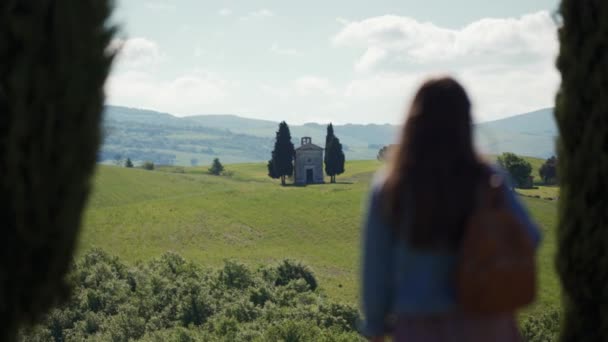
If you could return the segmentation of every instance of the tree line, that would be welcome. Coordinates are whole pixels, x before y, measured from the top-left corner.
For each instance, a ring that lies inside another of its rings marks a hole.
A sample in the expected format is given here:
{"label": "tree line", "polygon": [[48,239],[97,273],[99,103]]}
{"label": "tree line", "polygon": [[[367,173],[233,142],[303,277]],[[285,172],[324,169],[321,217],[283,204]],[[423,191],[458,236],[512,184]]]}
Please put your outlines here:
{"label": "tree line", "polygon": [[[497,157],[497,164],[508,173],[514,186],[520,188],[530,188],[534,186],[533,175],[533,167],[526,159],[511,152],[506,152]],[[552,156],[545,161],[538,170],[538,171],[542,184],[547,185],[554,185],[558,183],[558,161],[556,157]],[[383,146],[378,150],[377,159],[380,161],[386,161],[389,157],[392,146]]]}

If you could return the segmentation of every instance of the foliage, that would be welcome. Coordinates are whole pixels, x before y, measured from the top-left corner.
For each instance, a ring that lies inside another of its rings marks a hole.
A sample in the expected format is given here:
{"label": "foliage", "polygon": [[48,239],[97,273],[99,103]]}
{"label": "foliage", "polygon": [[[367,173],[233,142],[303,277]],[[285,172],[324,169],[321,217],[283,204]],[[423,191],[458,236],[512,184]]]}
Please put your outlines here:
{"label": "foliage", "polygon": [[[329,144],[335,137],[333,125],[331,122],[327,127],[326,135],[325,146],[327,147]],[[325,161],[327,164],[327,157]]]}
{"label": "foliage", "polygon": [[544,184],[549,185],[554,184],[557,179],[557,160],[555,156],[550,157],[552,158],[547,159],[539,169],[539,174]]}
{"label": "foliage", "polygon": [[329,302],[309,286],[302,286],[302,278],[291,274],[283,278],[280,284],[268,274],[281,274],[285,268],[312,274],[306,266],[286,261],[277,266],[268,266],[255,270],[230,260],[218,271],[207,270],[172,253],[132,267],[100,250],[94,249],[85,254],[74,266],[69,278],[75,285],[75,293],[65,305],[52,311],[42,325],[22,332],[21,341],[79,341],[87,339],[121,341],[163,341],[167,340],[190,341],[312,341],[361,341],[355,331],[359,312],[352,306]]}
{"label": "foliage", "polygon": [[524,341],[529,342],[557,342],[558,340],[561,322],[561,313],[554,307],[546,307],[542,310],[538,310],[534,313],[530,315],[520,324],[520,328]]}
{"label": "foliage", "polygon": [[108,22],[112,9],[110,0],[76,0],[70,1],[0,1],[0,149],[0,193],[3,199],[0,214],[3,230],[0,287],[0,341],[12,341],[18,325],[35,320],[66,295],[68,287],[63,278],[69,267],[89,189],[89,182],[95,166],[97,152],[101,138],[102,107],[104,102],[103,87],[113,59],[113,53],[107,49],[116,29]]}
{"label": "foliage", "polygon": [[531,164],[523,158],[520,157],[512,153],[507,152],[498,157],[497,160],[498,164],[508,172],[516,186],[522,188],[528,188],[532,186],[529,181],[530,179],[532,168]]}
{"label": "foliage", "polygon": [[295,280],[302,279],[308,286],[312,291],[316,290],[318,285],[315,277],[312,271],[306,266],[296,262],[289,260],[284,260],[276,269],[276,276],[274,280],[275,285],[281,286],[286,285]]}
{"label": "foliage", "polygon": [[147,170],[151,171],[155,169],[155,164],[153,162],[147,161],[143,163],[141,167],[145,170]]}
{"label": "foliage", "polygon": [[268,163],[269,175],[272,178],[280,178],[282,186],[286,184],[285,181],[286,177],[292,177],[294,169],[293,161],[295,153],[294,145],[291,141],[291,136],[289,128],[286,122],[284,121],[279,124],[279,129],[276,134],[276,139],[271,159]]}
{"label": "foliage", "polygon": [[277,179],[280,178],[274,167],[274,164],[273,159],[270,159],[267,164],[268,176],[273,179]]}
{"label": "foliage", "polygon": [[386,146],[384,146],[380,148],[377,155],[377,160],[380,161],[385,161],[387,156],[388,148],[390,147]]}
{"label": "foliage", "polygon": [[125,160],[125,165],[123,165],[127,168],[133,168],[134,166],[130,158],[127,158],[126,162]]}
{"label": "foliage", "polygon": [[556,101],[556,119],[560,133],[558,141],[558,172],[561,191],[559,212],[557,267],[563,289],[564,319],[561,341],[603,341],[608,335],[608,293],[605,286],[608,275],[608,255],[606,251],[608,240],[608,167],[607,139],[608,135],[608,99],[605,95],[608,91],[608,69],[605,64],[608,59],[608,26],[605,20],[608,16],[608,2],[601,0],[580,1],[576,0],[562,0],[560,10],[562,25],[558,32],[561,46],[557,64],[562,76],[562,83]]}
{"label": "foliage", "polygon": [[333,126],[331,123],[328,125],[327,132],[325,150],[325,170],[327,174],[331,177],[331,183],[336,183],[336,176],[344,173],[345,156],[343,150],[342,145],[339,140],[334,134]]}
{"label": "foliage", "polygon": [[224,171],[224,167],[221,163],[219,159],[220,158],[214,158],[212,166],[208,169],[208,172],[212,175],[220,175]]}

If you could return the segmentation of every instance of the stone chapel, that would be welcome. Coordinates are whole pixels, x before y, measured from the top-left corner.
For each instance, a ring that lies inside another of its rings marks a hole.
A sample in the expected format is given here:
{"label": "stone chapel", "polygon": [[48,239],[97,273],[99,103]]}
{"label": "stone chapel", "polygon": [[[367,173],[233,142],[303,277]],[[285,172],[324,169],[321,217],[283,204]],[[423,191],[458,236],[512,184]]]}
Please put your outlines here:
{"label": "stone chapel", "polygon": [[324,172],[323,167],[324,159],[323,157],[324,149],[312,143],[312,139],[309,137],[303,137],[301,140],[301,146],[295,150],[294,173],[294,181],[296,185],[315,184],[320,184],[324,183]]}

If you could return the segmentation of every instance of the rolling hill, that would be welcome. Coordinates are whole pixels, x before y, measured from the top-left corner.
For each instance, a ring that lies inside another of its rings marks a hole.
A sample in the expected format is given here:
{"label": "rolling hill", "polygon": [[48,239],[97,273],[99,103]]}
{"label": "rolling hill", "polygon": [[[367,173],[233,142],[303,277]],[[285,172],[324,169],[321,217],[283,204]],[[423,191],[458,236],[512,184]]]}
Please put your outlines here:
{"label": "rolling hill", "polygon": [[[266,176],[265,164],[261,163],[226,165],[233,175],[218,177],[205,174],[202,167],[182,168],[168,167],[155,171],[104,166],[99,166],[94,182],[94,190],[86,212],[79,247],[80,255],[94,247],[99,247],[131,263],[149,260],[168,251],[174,251],[189,259],[205,266],[220,267],[226,259],[234,259],[255,266],[276,262],[285,258],[294,259],[311,266],[319,279],[323,291],[334,299],[350,303],[357,303],[360,229],[366,195],[372,175],[382,164],[375,161],[349,161],[346,166],[347,173],[338,178],[339,183],[303,187],[281,186]],[[559,305],[559,288],[553,265],[555,249],[556,202],[525,197],[525,203],[542,228],[544,239],[539,255],[540,287],[538,307]]]}
{"label": "rolling hill", "polygon": [[[205,115],[180,118],[167,113],[113,106],[107,106],[105,113],[106,138],[98,159],[106,163],[129,157],[138,162],[149,160],[158,164],[195,165],[209,164],[216,156],[226,163],[238,163],[268,160],[278,123],[270,121],[245,118],[233,115]],[[482,150],[488,153],[495,154],[508,151],[523,155],[545,158],[553,154],[553,142],[557,131],[554,123],[551,108],[477,125],[477,143]],[[342,141],[348,160],[366,160],[375,159],[380,148],[395,141],[399,130],[399,126],[372,124],[365,125],[348,124],[335,126],[335,132]],[[290,125],[293,143],[298,145],[301,137],[308,136],[318,143],[325,140],[326,126],[314,122],[302,125]]]}
{"label": "rolling hill", "polygon": [[500,120],[482,123],[477,126],[477,135],[478,145],[486,152],[490,154],[499,154],[503,152],[513,152],[521,155],[547,158],[555,153],[554,141],[558,133],[556,125],[553,116],[553,109],[542,109],[542,110],[515,116]]}

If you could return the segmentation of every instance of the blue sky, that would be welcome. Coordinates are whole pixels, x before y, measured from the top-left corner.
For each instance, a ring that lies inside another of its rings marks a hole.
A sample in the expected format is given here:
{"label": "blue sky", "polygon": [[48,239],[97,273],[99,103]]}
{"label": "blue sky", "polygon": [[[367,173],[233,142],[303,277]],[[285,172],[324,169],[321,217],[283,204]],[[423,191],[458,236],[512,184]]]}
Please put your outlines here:
{"label": "blue sky", "polygon": [[465,86],[473,99],[476,120],[485,121],[551,106],[559,81],[554,62],[558,47],[552,14],[557,8],[558,0],[464,1],[436,0],[414,1],[403,0],[349,1],[243,1],[159,0],[117,0],[116,20],[122,27],[120,38],[115,43],[121,52],[106,88],[109,103],[168,112],[180,116],[203,114],[232,114],[270,120],[286,120],[291,123],[319,122],[354,123],[397,123],[402,121],[405,108],[417,86],[427,77],[439,74],[455,75]]}

